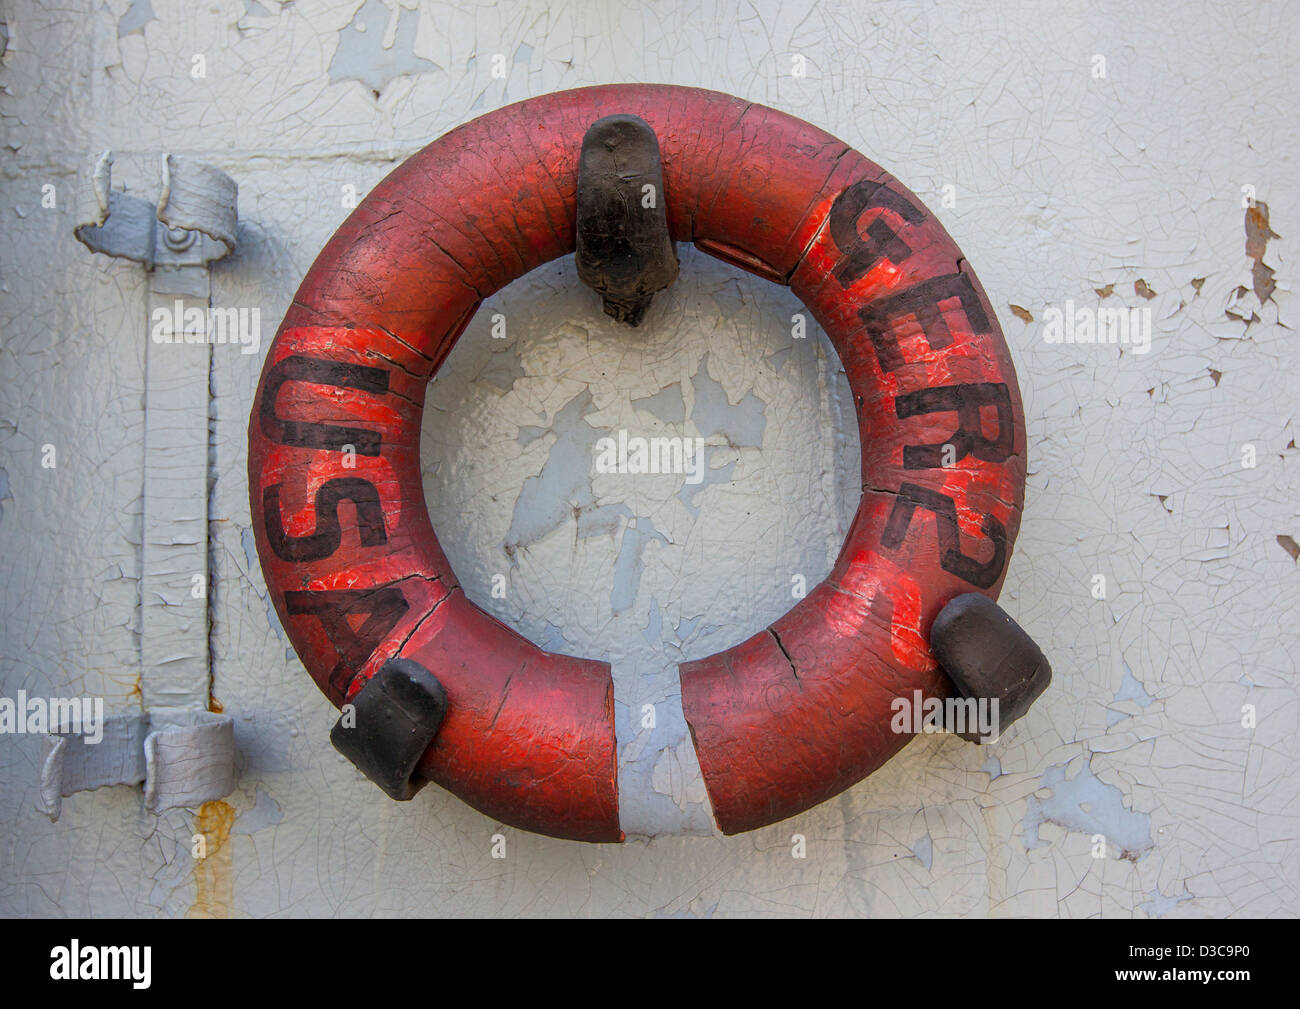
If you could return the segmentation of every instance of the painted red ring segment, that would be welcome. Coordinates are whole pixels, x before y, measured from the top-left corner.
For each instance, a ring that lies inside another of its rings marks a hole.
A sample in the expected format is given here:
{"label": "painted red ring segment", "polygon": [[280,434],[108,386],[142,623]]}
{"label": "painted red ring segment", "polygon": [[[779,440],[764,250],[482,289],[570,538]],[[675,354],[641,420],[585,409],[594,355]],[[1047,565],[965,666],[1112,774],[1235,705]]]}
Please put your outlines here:
{"label": "painted red ring segment", "polygon": [[661,147],[668,224],[672,236],[794,290],[826,330],[839,353],[854,395],[861,433],[864,498],[832,575],[771,627],[728,651],[681,667],[682,699],[717,822],[727,834],[778,821],[830,797],[876,769],[911,737],[889,730],[893,698],[944,694],[949,689],[927,646],[929,624],[952,596],[977,589],[996,599],[1019,524],[1025,480],[1023,415],[1015,375],[995,314],[954,243],[914,196],[883,170],[823,131],[785,114],[714,92],[662,85],[611,85],[552,94],[505,107],[449,132],[391,172],[344,223],[310,269],[270,349],[250,421],[249,476],[254,532],[271,599],[306,668],[334,703],[341,704],[394,655],[414,659],[436,674],[448,694],[449,712],[419,771],[488,815],[527,830],[588,841],[619,841],[612,684],[608,664],[544,652],[466,600],[429,525],[419,470],[419,435],[425,388],[482,300],[533,268],[575,250],[575,189],[582,138],[592,121],[613,113],[635,113],[652,125]]}

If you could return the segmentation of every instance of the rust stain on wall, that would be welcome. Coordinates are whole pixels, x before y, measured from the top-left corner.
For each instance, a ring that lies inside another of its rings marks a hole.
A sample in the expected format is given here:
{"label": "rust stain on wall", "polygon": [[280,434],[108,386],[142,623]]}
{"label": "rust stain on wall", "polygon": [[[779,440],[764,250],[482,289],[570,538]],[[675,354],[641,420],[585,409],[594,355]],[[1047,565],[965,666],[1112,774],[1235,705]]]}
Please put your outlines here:
{"label": "rust stain on wall", "polygon": [[1270,299],[1276,287],[1274,276],[1274,269],[1263,263],[1263,257],[1267,249],[1268,241],[1272,238],[1281,238],[1270,229],[1268,204],[1261,202],[1257,202],[1252,206],[1247,207],[1245,216],[1246,254],[1253,262],[1252,279],[1254,292],[1261,305]]}
{"label": "rust stain on wall", "polygon": [[194,903],[187,913],[186,918],[228,918],[233,901],[233,867],[230,834],[236,815],[234,806],[219,800],[205,803],[200,807],[195,823],[196,833],[202,834],[206,841],[206,856],[196,861],[195,870],[196,897]]}

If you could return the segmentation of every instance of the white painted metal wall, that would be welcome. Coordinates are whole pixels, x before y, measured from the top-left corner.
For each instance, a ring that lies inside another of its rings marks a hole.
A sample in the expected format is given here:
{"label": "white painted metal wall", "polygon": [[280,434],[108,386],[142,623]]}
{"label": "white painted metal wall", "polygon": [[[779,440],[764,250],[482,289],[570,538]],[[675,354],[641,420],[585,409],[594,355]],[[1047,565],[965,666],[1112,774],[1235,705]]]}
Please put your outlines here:
{"label": "white painted metal wall", "polygon": [[[148,283],[140,267],[90,254],[71,237],[86,157],[113,148],[116,182],[152,200],[161,151],[193,155],[218,165],[240,184],[239,252],[211,270],[213,305],[261,308],[260,352],[211,348],[210,598],[205,601],[216,700],[236,719],[242,778],[226,805],[146,815],[138,788],[113,787],[69,798],[56,825],[35,811],[36,738],[0,735],[0,913],[14,915],[350,914],[715,915],[1264,915],[1300,913],[1300,786],[1297,774],[1297,476],[1294,282],[1299,14],[1278,2],[1242,14],[1211,4],[518,3],[107,0],[84,13],[18,0],[4,4],[0,87],[0,694],[101,695],[115,712],[140,704],[141,615]],[[778,107],[827,129],[889,168],[935,210],[973,264],[997,309],[1018,367],[1028,420],[1029,478],[1024,522],[1001,601],[1049,654],[1057,678],[1027,718],[990,748],[924,736],[863,784],[794,820],[733,839],[714,836],[688,751],[641,727],[642,704],[671,708],[677,664],[738,642],[789,608],[791,577],[826,574],[856,503],[856,437],[845,382],[822,334],[791,340],[792,295],[682,247],[682,277],[635,332],[607,320],[566,259],[534,272],[485,305],[435,383],[424,425],[425,485],[435,526],[469,596],[545,647],[611,660],[617,685],[626,845],[589,847],[506,830],[432,787],[400,806],[361,779],[327,743],[334,714],[290,650],[268,601],[252,543],[245,472],[246,419],[266,346],[307,266],[359,197],[409,153],[464,120],[529,95],[612,80],[707,86]],[[672,477],[594,476],[584,468],[596,437],[619,429],[707,438],[710,473],[698,489]],[[1073,306],[1151,308],[1151,348],[1049,344],[1043,322]],[[489,338],[491,313],[506,316],[508,339]],[[210,840],[206,860],[191,856],[196,831]],[[697,836],[644,836],[667,825]]]}

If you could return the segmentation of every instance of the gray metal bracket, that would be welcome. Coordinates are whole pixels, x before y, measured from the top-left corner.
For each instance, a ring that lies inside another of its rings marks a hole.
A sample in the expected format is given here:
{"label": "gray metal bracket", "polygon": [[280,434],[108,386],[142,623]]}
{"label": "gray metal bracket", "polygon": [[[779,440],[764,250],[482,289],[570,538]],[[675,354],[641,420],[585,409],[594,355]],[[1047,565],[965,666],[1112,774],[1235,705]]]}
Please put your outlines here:
{"label": "gray metal bracket", "polygon": [[173,808],[193,808],[231,793],[237,780],[234,726],[232,717],[197,709],[156,707],[148,711],[110,715],[103,719],[97,739],[62,725],[44,737],[39,772],[39,809],[56,822],[62,813],[62,799],[76,793],[119,784],[144,785],[145,809],[156,815]]}
{"label": "gray metal bracket", "polygon": [[[140,564],[140,684],[144,710],[108,716],[103,744],[62,730],[48,734],[41,772],[41,808],[56,819],[64,796],[106,785],[144,783],[146,807],[151,813],[228,796],[238,779],[233,717],[209,711],[211,675],[207,612],[209,456],[208,439],[211,351],[179,340],[179,321],[162,326],[145,325],[144,504]],[[148,272],[148,308],[170,310],[185,299],[206,309],[210,302],[209,264],[235,251],[238,185],[222,171],[201,161],[164,154],[161,160],[161,191],[156,205],[112,187],[112,153],[106,150],[93,161],[89,197],[84,196],[74,236],[91,251],[140,263]]]}
{"label": "gray metal bracket", "polygon": [[187,294],[194,285],[183,280],[191,271],[205,271],[210,263],[230,255],[236,248],[238,184],[214,166],[194,159],[162,154],[162,186],[157,205],[112,187],[112,152],[107,150],[97,157],[91,172],[93,202],[85,209],[82,222],[74,228],[74,236],[93,252],[129,259],[152,271],[178,271],[179,284],[163,284],[169,293]]}

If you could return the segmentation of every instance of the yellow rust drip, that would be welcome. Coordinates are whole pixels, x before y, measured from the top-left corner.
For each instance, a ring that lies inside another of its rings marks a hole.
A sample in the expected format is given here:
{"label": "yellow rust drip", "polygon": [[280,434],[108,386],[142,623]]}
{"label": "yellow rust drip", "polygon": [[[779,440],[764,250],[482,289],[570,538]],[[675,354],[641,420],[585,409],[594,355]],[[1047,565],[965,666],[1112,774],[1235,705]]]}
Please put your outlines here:
{"label": "yellow rust drip", "polygon": [[205,802],[200,808],[195,821],[195,831],[206,839],[206,857],[196,860],[195,869],[196,898],[194,903],[187,913],[187,918],[229,918],[233,899],[233,867],[230,834],[236,815],[234,807],[222,800]]}

